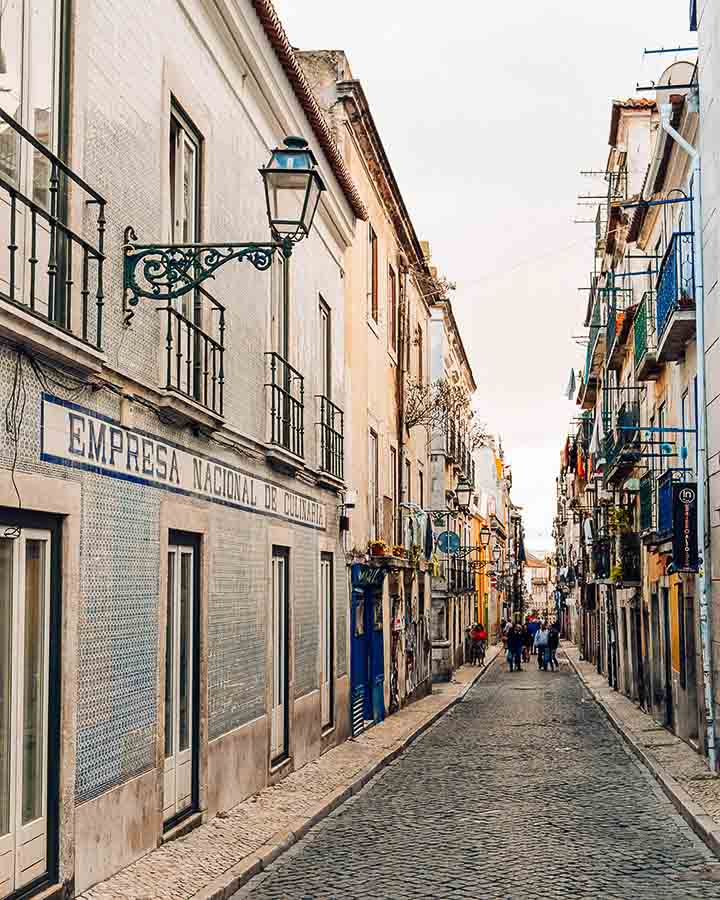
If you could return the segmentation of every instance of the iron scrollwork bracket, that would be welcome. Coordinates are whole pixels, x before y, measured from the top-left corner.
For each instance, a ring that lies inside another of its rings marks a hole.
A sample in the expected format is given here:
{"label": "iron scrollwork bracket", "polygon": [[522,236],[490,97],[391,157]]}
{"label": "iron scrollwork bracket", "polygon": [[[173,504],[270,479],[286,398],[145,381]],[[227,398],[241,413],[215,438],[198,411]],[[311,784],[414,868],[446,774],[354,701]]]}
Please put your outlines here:
{"label": "iron scrollwork bracket", "polygon": [[123,309],[125,324],[129,325],[134,315],[134,308],[141,298],[169,302],[193,291],[204,281],[215,277],[215,272],[230,261],[249,262],[259,271],[265,271],[270,268],[275,253],[280,251],[286,259],[292,254],[292,243],[288,238],[281,242],[206,244],[201,243],[166,245],[137,243],[137,234],[131,226],[124,231],[123,262]]}

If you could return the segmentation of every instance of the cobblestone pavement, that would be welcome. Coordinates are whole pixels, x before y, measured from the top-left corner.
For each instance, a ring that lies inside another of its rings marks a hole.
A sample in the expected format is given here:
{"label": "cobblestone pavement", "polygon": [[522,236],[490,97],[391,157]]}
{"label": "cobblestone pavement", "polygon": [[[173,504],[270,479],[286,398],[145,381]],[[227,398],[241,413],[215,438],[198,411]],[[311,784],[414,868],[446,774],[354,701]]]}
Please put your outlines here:
{"label": "cobblestone pavement", "polygon": [[276,900],[283,898],[379,898],[470,898],[514,900],[533,898],[586,898],[590,900],[720,898],[720,863],[680,818],[644,768],[636,762],[563,657],[559,673],[539,673],[534,665],[512,675],[498,663],[457,706],[377,778],[235,895],[235,899]]}
{"label": "cobblestone pavement", "polygon": [[710,817],[716,826],[720,828],[720,779],[711,775],[703,758],[686,743],[666,729],[651,716],[641,710],[637,704],[608,686],[607,677],[598,673],[594,664],[580,660],[578,649],[570,644],[565,649],[587,684],[596,694],[599,700],[615,717],[636,743],[659,768],[676,780],[687,793],[692,801],[700,806],[704,814]]}

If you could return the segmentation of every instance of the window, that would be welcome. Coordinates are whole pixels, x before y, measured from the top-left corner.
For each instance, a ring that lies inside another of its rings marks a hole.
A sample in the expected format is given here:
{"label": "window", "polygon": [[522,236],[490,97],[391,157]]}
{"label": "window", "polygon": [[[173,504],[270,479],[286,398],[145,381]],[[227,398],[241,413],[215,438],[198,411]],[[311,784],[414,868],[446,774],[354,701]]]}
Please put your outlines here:
{"label": "window", "polygon": [[659,469],[661,473],[665,472],[667,468],[667,457],[663,452],[664,446],[668,441],[668,433],[664,430],[666,425],[666,405],[663,401],[658,410],[658,435],[657,435],[659,455]]}
{"label": "window", "polygon": [[398,312],[397,307],[397,289],[396,274],[391,264],[388,269],[388,324],[390,343],[391,348],[396,352],[398,347],[398,337],[397,328],[398,324],[397,317]]}
{"label": "window", "polygon": [[416,346],[417,372],[417,379],[420,384],[423,384],[424,380],[424,358],[423,335],[422,327],[418,324],[416,331],[416,337],[415,342]]}
{"label": "window", "polygon": [[688,432],[685,430],[690,427],[689,422],[689,394],[687,389],[682,393],[681,402],[681,425],[682,431],[680,437],[680,441],[683,451],[680,458],[680,465],[686,469],[689,465],[688,440]]}
{"label": "window", "polygon": [[[171,113],[169,160],[170,176],[171,238],[171,243],[191,243],[200,241],[200,207],[201,137],[192,124],[175,105]],[[201,326],[201,295],[197,290],[183,296],[180,301],[182,314],[193,323]]]}
{"label": "window", "polygon": [[324,729],[332,726],[334,718],[334,616],[333,554],[322,552],[320,560],[320,627],[321,665],[320,681],[321,693],[321,724]]}
{"label": "window", "polygon": [[368,313],[373,321],[377,323],[379,319],[378,302],[378,253],[377,238],[372,226],[368,224],[367,284],[368,304]]}
{"label": "window", "polygon": [[379,501],[378,490],[379,461],[378,450],[378,435],[372,430],[369,431],[368,454],[368,477],[369,489],[368,498],[370,533],[371,539],[376,540],[379,535],[378,510]]}
{"label": "window", "polygon": [[274,255],[272,265],[272,332],[273,350],[289,363],[289,261],[279,253]]}
{"label": "window", "polygon": [[330,310],[321,296],[319,302],[320,347],[320,394],[330,400],[331,395],[331,321]]}
{"label": "window", "polygon": [[408,503],[412,502],[411,479],[411,463],[409,459],[405,459],[405,499]]}
{"label": "window", "polygon": [[424,484],[424,473],[422,467],[418,464],[418,486],[419,490],[418,495],[418,502],[420,506],[424,508],[425,497]]}

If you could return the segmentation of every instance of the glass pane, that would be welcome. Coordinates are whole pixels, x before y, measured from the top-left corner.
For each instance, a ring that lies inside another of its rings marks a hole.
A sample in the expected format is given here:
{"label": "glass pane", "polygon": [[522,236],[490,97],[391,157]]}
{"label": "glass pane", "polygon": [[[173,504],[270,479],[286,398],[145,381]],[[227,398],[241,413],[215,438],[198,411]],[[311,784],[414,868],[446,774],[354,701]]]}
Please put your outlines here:
{"label": "glass pane", "polygon": [[42,816],[43,786],[43,762],[45,735],[44,701],[46,688],[45,679],[46,611],[45,541],[28,539],[26,543],[25,568],[25,611],[23,681],[24,690],[23,703],[23,725],[22,823],[26,824]]}
{"label": "glass pane", "polygon": [[[2,14],[2,25],[0,33],[0,59],[4,60],[4,65],[0,66],[0,106],[18,121],[21,117],[21,93],[22,73],[21,64],[23,43],[22,38],[22,0],[9,0],[0,3]],[[0,174],[8,180],[17,183],[19,171],[19,136],[3,122],[0,125]]]}
{"label": "glass pane", "polygon": [[10,755],[11,733],[11,676],[13,601],[13,541],[2,539],[0,543],[0,836],[10,831]]}
{"label": "glass pane", "polygon": [[165,657],[165,757],[172,757],[174,748],[174,720],[173,716],[174,702],[174,630],[175,556],[175,552],[168,552],[167,590],[166,652]]}
{"label": "glass pane", "polygon": [[[33,0],[30,7],[31,40],[29,118],[27,127],[41,143],[55,151],[54,104],[56,63],[55,56],[56,0]],[[33,151],[33,199],[47,209],[50,205],[50,188],[51,169],[48,159],[38,151]]]}
{"label": "glass pane", "polygon": [[179,707],[179,751],[188,749],[190,745],[191,721],[191,698],[190,693],[192,681],[192,558],[190,554],[185,553],[181,555],[180,590],[180,612]]}
{"label": "glass pane", "polygon": [[194,145],[185,137],[184,147],[183,170],[183,213],[182,236],[183,242],[194,242],[196,237],[195,229],[196,213],[196,151]]}

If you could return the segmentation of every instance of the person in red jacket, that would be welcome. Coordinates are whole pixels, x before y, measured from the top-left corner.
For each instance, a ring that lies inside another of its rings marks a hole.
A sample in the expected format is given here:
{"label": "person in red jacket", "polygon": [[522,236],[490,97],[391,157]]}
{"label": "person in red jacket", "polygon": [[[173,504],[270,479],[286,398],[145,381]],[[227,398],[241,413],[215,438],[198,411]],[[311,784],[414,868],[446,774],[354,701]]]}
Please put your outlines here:
{"label": "person in red jacket", "polygon": [[488,635],[482,623],[476,623],[471,630],[472,654],[471,660],[473,664],[483,665],[485,657]]}

